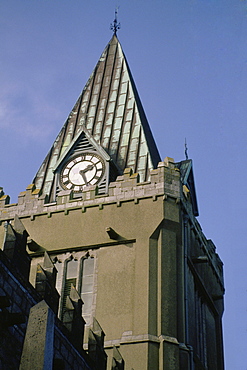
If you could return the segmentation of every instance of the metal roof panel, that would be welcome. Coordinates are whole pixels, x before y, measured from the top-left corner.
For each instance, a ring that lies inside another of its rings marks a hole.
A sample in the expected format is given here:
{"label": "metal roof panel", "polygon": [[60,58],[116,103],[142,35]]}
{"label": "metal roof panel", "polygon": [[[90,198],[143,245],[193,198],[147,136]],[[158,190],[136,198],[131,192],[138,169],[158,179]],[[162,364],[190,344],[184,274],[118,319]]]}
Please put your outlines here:
{"label": "metal roof panel", "polygon": [[[114,35],[103,52],[95,68],[64,125],[61,130],[50,151],[41,166],[35,177],[34,182],[37,188],[41,188],[48,195],[52,193],[53,179],[52,179],[54,167],[61,159],[64,153],[68,151],[75,139],[85,128],[94,139],[113,159],[122,171],[127,167],[131,167],[135,172],[139,172],[141,182],[147,180],[150,170],[156,167],[160,157],[149,126],[128,65],[120,44],[116,36]],[[142,159],[138,160],[140,154]]]}

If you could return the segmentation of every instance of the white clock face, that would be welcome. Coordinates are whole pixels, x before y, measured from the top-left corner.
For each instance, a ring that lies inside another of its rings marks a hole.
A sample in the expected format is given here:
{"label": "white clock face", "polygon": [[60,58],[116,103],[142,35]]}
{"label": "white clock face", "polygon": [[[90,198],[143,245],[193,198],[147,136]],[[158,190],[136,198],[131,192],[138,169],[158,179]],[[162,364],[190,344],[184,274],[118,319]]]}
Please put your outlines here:
{"label": "white clock face", "polygon": [[83,153],[83,154],[76,156],[69,160],[63,168],[61,172],[60,178],[61,186],[66,190],[72,190],[75,192],[80,192],[87,186],[91,185],[95,185],[100,182],[104,174],[105,166],[104,162],[100,156],[96,154],[92,153]]}

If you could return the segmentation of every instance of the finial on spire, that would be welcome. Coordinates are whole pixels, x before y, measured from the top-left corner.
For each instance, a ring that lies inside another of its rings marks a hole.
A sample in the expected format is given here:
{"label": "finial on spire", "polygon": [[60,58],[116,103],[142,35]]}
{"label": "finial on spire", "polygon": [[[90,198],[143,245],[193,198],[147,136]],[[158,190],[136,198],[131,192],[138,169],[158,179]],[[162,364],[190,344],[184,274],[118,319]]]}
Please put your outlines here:
{"label": "finial on spire", "polygon": [[186,139],[185,137],[185,155],[187,161],[188,159],[188,149]]}
{"label": "finial on spire", "polygon": [[110,28],[114,33],[114,35],[116,35],[118,30],[122,27],[121,26],[120,23],[117,22],[117,18],[118,10],[119,7],[116,7],[115,12],[115,18],[113,22],[112,24],[111,22]]}

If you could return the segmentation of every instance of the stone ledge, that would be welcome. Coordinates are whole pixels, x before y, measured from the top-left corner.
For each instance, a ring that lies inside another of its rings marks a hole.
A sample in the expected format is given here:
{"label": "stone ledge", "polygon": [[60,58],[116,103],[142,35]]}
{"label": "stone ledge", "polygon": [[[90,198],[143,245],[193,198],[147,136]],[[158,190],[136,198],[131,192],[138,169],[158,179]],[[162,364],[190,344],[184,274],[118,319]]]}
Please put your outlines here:
{"label": "stone ledge", "polygon": [[82,200],[78,201],[76,205],[66,203],[61,205],[56,205],[53,203],[47,206],[47,203],[44,207],[36,208],[35,214],[33,208],[31,213],[29,210],[24,210],[18,207],[13,207],[12,212],[8,212],[5,208],[0,215],[0,224],[5,221],[12,220],[16,213],[21,219],[30,217],[33,222],[36,217],[43,216],[51,217],[52,215],[57,213],[68,212],[76,210],[81,210],[83,214],[87,208],[96,207],[100,207],[101,211],[106,206],[115,204],[118,207],[122,206],[124,203],[133,202],[137,204],[144,200],[149,199],[157,201],[161,197],[163,201],[168,199],[175,199],[177,203],[181,200],[176,195],[167,193],[168,194],[153,192],[152,193],[145,195],[141,197],[132,197],[128,198],[120,197],[115,197],[114,201],[111,196],[108,202],[108,197],[96,199],[95,201],[91,200]]}
{"label": "stone ledge", "polygon": [[157,343],[166,342],[171,343],[177,345],[179,345],[177,338],[172,337],[163,335],[159,336],[157,336],[149,334],[145,334],[135,335],[127,334],[128,332],[125,333],[128,335],[124,335],[124,332],[121,339],[116,339],[108,341],[105,341],[104,348],[110,348],[114,346],[114,345],[117,346],[126,344],[130,344],[144,342],[150,342]]}

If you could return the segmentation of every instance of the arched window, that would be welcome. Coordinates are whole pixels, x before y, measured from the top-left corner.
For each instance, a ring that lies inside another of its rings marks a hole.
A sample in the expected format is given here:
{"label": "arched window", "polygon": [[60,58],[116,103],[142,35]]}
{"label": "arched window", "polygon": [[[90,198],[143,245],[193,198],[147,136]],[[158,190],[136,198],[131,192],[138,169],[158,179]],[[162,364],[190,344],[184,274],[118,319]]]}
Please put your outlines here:
{"label": "arched window", "polygon": [[77,290],[83,302],[82,311],[82,315],[87,324],[90,324],[90,319],[92,316],[92,308],[94,289],[94,265],[95,259],[89,253],[81,252],[77,252],[70,255],[65,256],[59,255],[54,258],[55,265],[58,271],[57,277],[57,281],[56,286],[60,295],[61,299],[60,304],[60,317],[63,321],[63,316],[66,305],[67,298],[70,294],[72,284]]}

